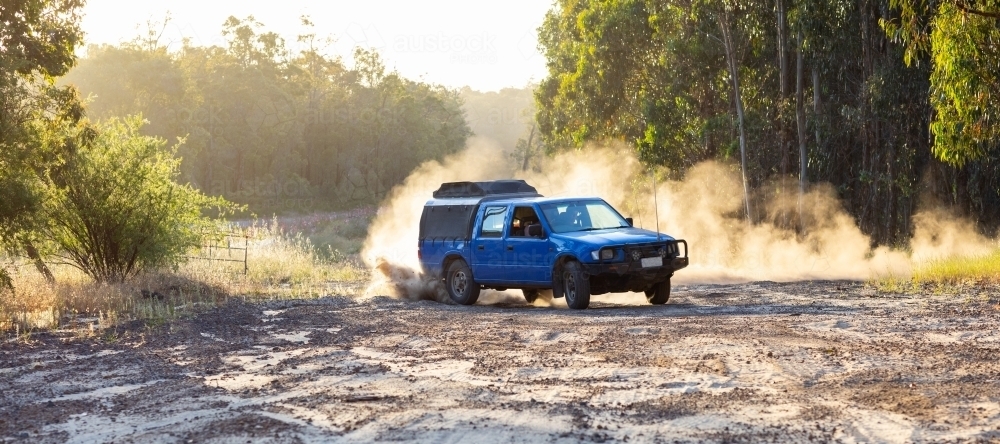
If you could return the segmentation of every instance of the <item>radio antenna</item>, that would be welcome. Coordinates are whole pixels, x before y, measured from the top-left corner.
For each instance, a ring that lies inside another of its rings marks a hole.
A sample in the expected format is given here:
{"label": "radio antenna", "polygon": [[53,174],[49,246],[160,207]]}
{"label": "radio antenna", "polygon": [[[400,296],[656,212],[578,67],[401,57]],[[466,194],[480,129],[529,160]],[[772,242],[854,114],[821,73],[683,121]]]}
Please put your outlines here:
{"label": "radio antenna", "polygon": [[632,194],[633,198],[634,210],[637,214],[639,221],[639,228],[644,228],[642,220],[642,212],[641,208],[638,204],[638,194],[639,194],[636,190],[636,184],[633,180],[632,185]]}
{"label": "radio antenna", "polygon": [[661,241],[660,240],[660,236],[658,220],[658,204],[657,193],[656,174],[655,170],[652,170],[652,177],[654,200],[654,204],[655,230],[657,234],[657,242]]}

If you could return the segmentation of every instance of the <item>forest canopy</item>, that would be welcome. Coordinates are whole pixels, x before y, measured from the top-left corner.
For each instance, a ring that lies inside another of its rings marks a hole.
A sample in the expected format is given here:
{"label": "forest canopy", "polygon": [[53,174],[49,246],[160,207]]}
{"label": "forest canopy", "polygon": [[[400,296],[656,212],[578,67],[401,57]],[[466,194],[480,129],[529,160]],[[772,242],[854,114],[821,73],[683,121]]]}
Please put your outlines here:
{"label": "forest canopy", "polygon": [[221,27],[227,46],[194,46],[186,42],[178,51],[170,51],[158,41],[155,27],[134,41],[118,45],[91,45],[79,63],[61,82],[76,86],[87,99],[88,114],[93,120],[140,113],[149,121],[145,133],[172,141],[183,139],[180,149],[182,178],[207,193],[250,205],[250,209],[261,213],[353,207],[377,202],[422,162],[462,150],[471,132],[465,118],[458,92],[434,85],[407,79],[387,69],[378,52],[357,48],[350,67],[342,59],[324,54],[328,40],[318,35],[308,18],[302,18],[302,33],[297,37],[301,51],[291,51],[282,37],[267,30],[255,17],[229,18]]}
{"label": "forest canopy", "polygon": [[887,0],[861,3],[842,0],[781,0],[738,2],[726,0],[653,1],[649,0],[559,0],[546,16],[538,36],[549,72],[536,91],[538,125],[547,148],[580,147],[591,141],[618,140],[633,146],[643,161],[681,176],[688,167],[706,159],[726,159],[740,166],[746,177],[748,217],[755,220],[772,217],[762,205],[750,205],[796,189],[787,182],[797,179],[799,190],[819,181],[832,184],[863,230],[880,243],[901,244],[912,234],[912,217],[918,203],[929,205],[943,203],[976,220],[983,231],[994,231],[1000,219],[1000,114],[1000,39],[1000,7],[995,0]]}

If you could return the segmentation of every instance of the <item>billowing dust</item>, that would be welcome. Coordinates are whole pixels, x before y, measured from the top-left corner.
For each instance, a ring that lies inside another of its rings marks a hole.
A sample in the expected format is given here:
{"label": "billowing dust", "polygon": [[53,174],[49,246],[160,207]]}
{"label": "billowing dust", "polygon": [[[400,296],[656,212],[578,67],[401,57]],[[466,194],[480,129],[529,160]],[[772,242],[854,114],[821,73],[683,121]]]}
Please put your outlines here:
{"label": "billowing dust", "polygon": [[[520,171],[504,151],[475,138],[466,150],[443,160],[424,163],[389,194],[372,225],[362,251],[364,262],[377,270],[366,294],[390,294],[411,299],[448,300],[446,292],[435,281],[421,276],[417,252],[419,221],[423,206],[442,182],[491,180],[513,178],[524,179],[547,197],[600,196],[636,221],[636,226],[660,231],[689,242],[691,265],[675,274],[673,281],[681,284],[742,282],[762,280],[787,281],[814,279],[842,279],[863,280],[880,276],[909,276],[916,262],[960,255],[982,255],[996,247],[996,242],[979,235],[970,222],[958,219],[939,209],[926,210],[914,215],[915,233],[907,251],[871,247],[871,239],[862,232],[837,199],[833,188],[826,184],[812,185],[802,197],[790,192],[787,198],[770,198],[765,205],[767,220],[748,224],[743,213],[743,193],[738,166],[709,161],[691,167],[680,181],[659,181],[654,192],[652,176],[628,148],[590,147],[544,159],[539,171]],[[507,296],[483,293],[488,300]]]}

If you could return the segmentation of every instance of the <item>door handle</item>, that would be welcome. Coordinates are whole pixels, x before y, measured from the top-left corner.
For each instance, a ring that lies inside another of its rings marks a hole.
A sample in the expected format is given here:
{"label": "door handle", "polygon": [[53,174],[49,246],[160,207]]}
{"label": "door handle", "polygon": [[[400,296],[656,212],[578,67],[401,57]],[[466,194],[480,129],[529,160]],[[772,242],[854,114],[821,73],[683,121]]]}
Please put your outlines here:
{"label": "door handle", "polygon": [[479,250],[483,250],[485,249],[484,245],[480,245],[476,248]]}
{"label": "door handle", "polygon": [[513,251],[514,249],[515,248],[511,245],[509,245],[505,248],[509,251]]}

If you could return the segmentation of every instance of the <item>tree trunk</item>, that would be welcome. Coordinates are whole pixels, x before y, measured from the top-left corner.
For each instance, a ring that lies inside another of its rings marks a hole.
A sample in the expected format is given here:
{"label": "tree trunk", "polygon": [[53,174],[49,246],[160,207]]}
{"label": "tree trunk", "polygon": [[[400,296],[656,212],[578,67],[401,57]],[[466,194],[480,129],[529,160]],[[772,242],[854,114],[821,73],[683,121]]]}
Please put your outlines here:
{"label": "tree trunk", "polygon": [[781,162],[780,168],[782,176],[787,176],[789,172],[790,159],[785,114],[785,106],[788,100],[788,55],[786,29],[786,14],[784,0],[776,0],[777,47],[778,51],[779,79],[780,101],[778,109],[779,139]]}
{"label": "tree trunk", "polygon": [[821,99],[819,81],[819,73],[818,68],[813,67],[812,74],[813,91],[814,119],[815,120],[814,127],[817,150],[821,145],[821,140],[819,118],[821,111]]}
{"label": "tree trunk", "polygon": [[54,276],[41,257],[39,252],[32,242],[27,240],[22,243],[26,253],[26,254],[33,262],[38,272],[43,275],[43,276],[49,284],[54,284],[55,280]]}
{"label": "tree trunk", "polygon": [[807,133],[804,98],[804,63],[802,49],[803,38],[801,30],[797,35],[798,47],[797,52],[796,71],[796,116],[798,136],[799,152],[799,190],[800,194],[804,194],[806,185],[807,163],[806,131]]}
{"label": "tree trunk", "polygon": [[803,201],[806,188],[807,176],[807,166],[808,162],[806,142],[806,122],[804,98],[804,63],[802,49],[803,37],[800,29],[797,34],[796,65],[796,116],[799,156],[799,189],[797,201],[798,207],[798,225],[801,230],[804,226],[803,205]]}
{"label": "tree trunk", "polygon": [[748,223],[752,221],[747,176],[746,138],[744,124],[744,112],[742,100],[740,92],[738,66],[735,57],[735,52],[729,28],[729,19],[728,10],[724,10],[720,18],[719,24],[722,32],[724,46],[732,83],[733,95],[737,114],[739,134],[741,159],[741,169],[744,192],[745,208]]}
{"label": "tree trunk", "polygon": [[525,148],[524,157],[521,170],[523,171],[527,171],[530,165],[530,160],[533,153],[532,150],[532,146],[536,125],[534,122],[531,127]]}

